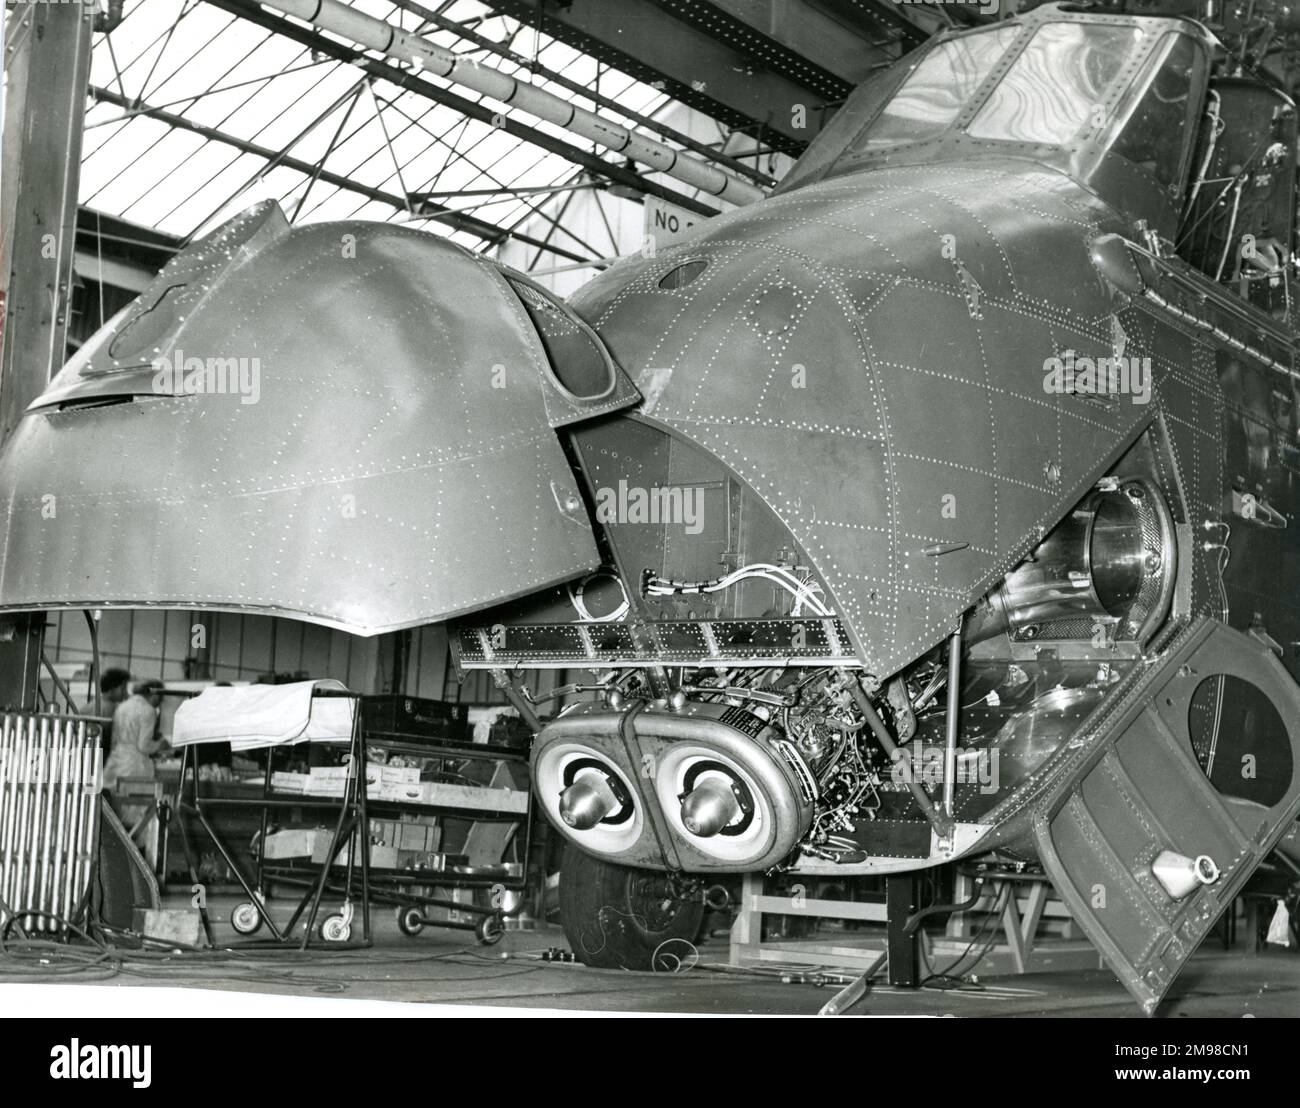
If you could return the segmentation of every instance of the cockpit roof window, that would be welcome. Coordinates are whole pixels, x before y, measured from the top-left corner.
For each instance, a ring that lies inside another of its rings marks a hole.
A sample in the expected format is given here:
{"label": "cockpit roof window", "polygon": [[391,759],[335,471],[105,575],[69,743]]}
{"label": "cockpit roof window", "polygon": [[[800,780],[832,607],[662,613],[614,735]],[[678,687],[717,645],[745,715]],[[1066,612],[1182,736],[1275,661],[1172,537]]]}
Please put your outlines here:
{"label": "cockpit roof window", "polygon": [[864,152],[923,140],[944,132],[966,106],[1019,32],[1019,27],[1010,24],[941,42],[930,50],[873,121],[851,146],[854,152]]}
{"label": "cockpit roof window", "polygon": [[1107,100],[1128,63],[1144,45],[1141,27],[1060,22],[1039,27],[966,130],[974,138],[1063,146],[1071,144],[1082,133],[1104,123]]}

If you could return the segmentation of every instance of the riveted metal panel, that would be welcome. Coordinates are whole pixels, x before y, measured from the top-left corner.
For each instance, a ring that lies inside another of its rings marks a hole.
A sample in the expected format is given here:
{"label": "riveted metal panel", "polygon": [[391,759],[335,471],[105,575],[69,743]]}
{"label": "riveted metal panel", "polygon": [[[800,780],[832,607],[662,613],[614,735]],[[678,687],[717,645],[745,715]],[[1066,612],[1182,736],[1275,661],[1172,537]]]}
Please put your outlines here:
{"label": "riveted metal panel", "polygon": [[[176,258],[130,310],[61,373],[0,454],[4,538],[0,550],[0,608],[162,606],[259,610],[287,614],[366,634],[432,621],[521,595],[596,567],[598,557],[574,478],[546,414],[544,352],[522,306],[496,266],[432,235],[374,223],[321,224],[290,230],[273,207],[260,206]],[[216,375],[190,377],[211,359],[222,359]]]}
{"label": "riveted metal panel", "polygon": [[[864,664],[881,676],[895,671],[946,636],[962,613],[1040,540],[1153,416],[1154,407],[1123,401],[1102,406],[1045,389],[1047,361],[1070,350],[1094,358],[1115,354],[1120,303],[1100,281],[1088,258],[1088,245],[1115,217],[1064,175],[991,158],[963,165],[903,166],[821,182],[711,221],[689,239],[650,259],[630,259],[602,274],[572,299],[646,397],[642,413],[714,453],[759,494],[794,534],[826,583]],[[1161,381],[1176,370],[1147,347],[1150,330],[1130,325],[1124,341],[1128,356],[1152,355],[1157,402]],[[698,274],[681,267],[707,262]]]}

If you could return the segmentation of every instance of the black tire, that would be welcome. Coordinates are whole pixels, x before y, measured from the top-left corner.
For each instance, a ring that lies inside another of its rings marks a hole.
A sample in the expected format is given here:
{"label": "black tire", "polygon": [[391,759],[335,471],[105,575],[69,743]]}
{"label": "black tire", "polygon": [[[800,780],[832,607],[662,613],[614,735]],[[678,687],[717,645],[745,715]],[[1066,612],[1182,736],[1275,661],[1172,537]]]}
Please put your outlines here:
{"label": "black tire", "polygon": [[[692,945],[699,935],[705,909],[701,895],[683,897],[666,874],[620,866],[594,858],[575,847],[566,843],[560,876],[559,897],[561,920],[571,948],[578,960],[589,966],[644,971],[675,968],[683,959],[684,942]],[[656,966],[655,952],[666,943],[674,956]]]}
{"label": "black tire", "polygon": [[479,943],[483,945],[493,945],[500,941],[505,932],[503,920],[497,915],[490,915],[482,918],[477,925],[475,931]]}
{"label": "black tire", "polygon": [[396,909],[396,921],[401,933],[408,937],[418,936],[424,928],[422,909],[418,906],[401,906]]}

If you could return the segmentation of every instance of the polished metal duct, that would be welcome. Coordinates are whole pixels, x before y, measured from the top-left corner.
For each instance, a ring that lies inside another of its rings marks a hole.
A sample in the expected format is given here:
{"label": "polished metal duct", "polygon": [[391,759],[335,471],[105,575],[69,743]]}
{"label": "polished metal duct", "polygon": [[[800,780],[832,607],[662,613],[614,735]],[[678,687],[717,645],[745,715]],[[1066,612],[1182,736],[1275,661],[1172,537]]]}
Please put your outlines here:
{"label": "polished metal duct", "polygon": [[15,915],[19,926],[29,932],[58,932],[78,915],[87,895],[96,840],[102,772],[98,725],[85,719],[57,714],[7,712],[0,716],[0,927],[8,927]]}

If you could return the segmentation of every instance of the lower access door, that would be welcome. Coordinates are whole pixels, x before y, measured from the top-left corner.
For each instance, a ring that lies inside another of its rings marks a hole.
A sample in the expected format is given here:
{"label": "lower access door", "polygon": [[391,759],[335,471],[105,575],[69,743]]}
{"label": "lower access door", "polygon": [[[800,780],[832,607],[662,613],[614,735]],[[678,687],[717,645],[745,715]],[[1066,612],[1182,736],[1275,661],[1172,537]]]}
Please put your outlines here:
{"label": "lower access door", "polygon": [[1300,812],[1300,687],[1264,643],[1210,619],[1188,629],[1095,726],[1077,761],[1067,767],[1035,812],[1035,835],[1041,861],[1076,919],[1147,1014],[1152,1014],[1186,960]]}

